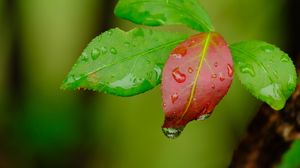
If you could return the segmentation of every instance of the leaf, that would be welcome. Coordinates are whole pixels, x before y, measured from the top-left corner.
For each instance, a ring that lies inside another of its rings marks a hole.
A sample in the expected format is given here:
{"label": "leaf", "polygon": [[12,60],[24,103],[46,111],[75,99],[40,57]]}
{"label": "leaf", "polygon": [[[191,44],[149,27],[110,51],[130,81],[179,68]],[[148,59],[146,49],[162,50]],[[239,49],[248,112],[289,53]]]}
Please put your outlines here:
{"label": "leaf", "polygon": [[117,28],[108,31],[95,38],[85,49],[67,77],[62,86],[63,89],[87,89],[95,91],[103,91],[106,93],[122,96],[132,96],[146,91],[158,85],[161,81],[161,74],[162,68],[170,52],[176,45],[184,40],[187,36],[183,34],[150,30],[139,28],[134,29],[128,32],[125,32]]}
{"label": "leaf", "polygon": [[294,141],[290,149],[285,153],[283,157],[282,162],[278,167],[279,168],[299,168],[300,166],[300,158],[299,160],[300,152],[300,141],[298,140],[299,141]]}
{"label": "leaf", "polygon": [[278,110],[282,109],[285,105],[286,100],[288,99],[295,89],[297,80],[295,67],[294,67],[293,63],[286,53],[285,53],[275,46],[264,42],[258,41],[248,41],[246,42],[242,42],[231,45],[230,47],[233,57],[235,64],[235,68],[241,82],[250,92],[252,94],[260,100],[265,102],[270,105],[273,109]]}
{"label": "leaf", "polygon": [[233,77],[233,64],[231,55],[226,43],[220,35],[216,33],[200,33],[190,38],[176,47],[171,54],[163,70],[162,85],[162,93],[164,102],[163,107],[165,114],[165,120],[163,126],[164,133],[170,138],[174,138],[179,135],[185,125],[192,120],[204,120],[208,118],[217,104],[227,92],[231,84]]}
{"label": "leaf", "polygon": [[214,29],[208,15],[201,5],[199,4],[198,0],[120,0],[117,5],[115,9],[115,15],[121,18],[129,20],[135,23],[150,26],[155,26],[175,24],[181,24],[186,25],[192,28],[201,32],[206,32],[213,31]]}

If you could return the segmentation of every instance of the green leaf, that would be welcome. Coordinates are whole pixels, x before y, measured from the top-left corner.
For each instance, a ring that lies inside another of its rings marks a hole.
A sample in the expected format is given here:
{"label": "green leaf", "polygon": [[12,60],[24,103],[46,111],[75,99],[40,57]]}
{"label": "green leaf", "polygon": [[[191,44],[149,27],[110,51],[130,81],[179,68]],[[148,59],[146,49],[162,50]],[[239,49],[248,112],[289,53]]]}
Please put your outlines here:
{"label": "green leaf", "polygon": [[179,43],[186,39],[188,35],[168,32],[162,32],[154,30],[150,30],[139,28],[126,32],[125,32],[117,28],[108,31],[93,39],[83,52],[80,57],[63,83],[62,89],[87,89],[95,91],[103,91],[106,93],[122,96],[132,96],[146,91],[153,88],[161,82],[161,74],[163,66],[167,59],[171,50]]}
{"label": "green leaf", "polygon": [[285,105],[286,100],[288,99],[295,89],[297,77],[296,76],[296,71],[292,61],[291,60],[288,55],[275,46],[264,42],[258,41],[248,41],[246,42],[242,42],[231,45],[230,47],[235,65],[234,66],[241,82],[254,96],[270,105],[273,109],[278,110],[282,109]]}
{"label": "green leaf", "polygon": [[289,149],[287,153],[285,153],[281,164],[277,167],[280,168],[299,168],[300,166],[300,158],[299,160],[300,152],[300,141],[295,141],[292,145],[290,149]]}
{"label": "green leaf", "polygon": [[201,32],[206,32],[213,31],[214,29],[207,13],[199,3],[198,0],[120,0],[115,9],[115,15],[121,18],[129,20],[137,24],[141,24],[149,26],[156,26],[174,24],[183,24]]}

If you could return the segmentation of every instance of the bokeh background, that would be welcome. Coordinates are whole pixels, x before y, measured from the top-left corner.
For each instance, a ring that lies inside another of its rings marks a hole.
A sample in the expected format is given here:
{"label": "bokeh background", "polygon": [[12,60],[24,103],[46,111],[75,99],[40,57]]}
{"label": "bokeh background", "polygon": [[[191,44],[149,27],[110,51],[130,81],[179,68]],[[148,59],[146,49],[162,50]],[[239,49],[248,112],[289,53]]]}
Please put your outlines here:
{"label": "bokeh background", "polygon": [[[236,78],[228,94],[217,107],[212,117],[208,120],[200,122],[193,122],[188,125],[182,135],[177,140],[168,140],[161,132],[161,126],[163,119],[160,91],[159,87],[144,94],[128,98],[124,98],[90,92],[64,91],[59,89],[61,83],[82,51],[90,40],[102,32],[114,27],[119,27],[125,30],[129,30],[137,25],[119,19],[113,16],[113,8],[118,0],[0,0],[0,168],[132,168],[224,168],[228,166],[234,149],[245,130],[258,108],[260,103],[245,90]],[[297,46],[297,38],[299,38],[299,0],[200,0],[210,15],[217,30],[227,39],[228,43],[254,39],[261,40],[278,45],[295,59],[298,51]],[[178,27],[164,27],[164,29],[175,29]]]}

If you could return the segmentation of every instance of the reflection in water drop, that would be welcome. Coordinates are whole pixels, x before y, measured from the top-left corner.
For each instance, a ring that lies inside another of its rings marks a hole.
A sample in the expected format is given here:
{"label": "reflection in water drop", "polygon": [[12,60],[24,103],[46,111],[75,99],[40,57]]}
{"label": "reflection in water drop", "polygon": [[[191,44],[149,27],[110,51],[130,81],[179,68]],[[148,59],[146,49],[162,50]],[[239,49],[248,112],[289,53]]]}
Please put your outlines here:
{"label": "reflection in water drop", "polygon": [[240,71],[243,73],[245,73],[250,74],[253,78],[255,76],[255,72],[252,66],[248,64],[244,65],[240,67]]}
{"label": "reflection in water drop", "polygon": [[179,127],[181,128],[162,128],[162,130],[165,136],[170,139],[174,139],[178,137],[181,133],[183,131],[184,127]]}

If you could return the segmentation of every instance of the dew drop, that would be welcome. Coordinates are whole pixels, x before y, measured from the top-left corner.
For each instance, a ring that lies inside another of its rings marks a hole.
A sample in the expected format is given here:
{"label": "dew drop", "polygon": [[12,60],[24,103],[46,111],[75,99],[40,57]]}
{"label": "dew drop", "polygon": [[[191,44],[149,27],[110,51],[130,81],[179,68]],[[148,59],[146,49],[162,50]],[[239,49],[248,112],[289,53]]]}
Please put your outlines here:
{"label": "dew drop", "polygon": [[178,137],[179,137],[179,136],[183,130],[184,128],[185,127],[182,127],[178,128],[162,128],[162,130],[165,136],[170,139],[174,139]]}
{"label": "dew drop", "polygon": [[166,103],[163,103],[163,107],[166,107]]}
{"label": "dew drop", "polygon": [[274,47],[267,45],[263,46],[260,48],[265,52],[269,53],[273,51],[274,49]]}
{"label": "dew drop", "polygon": [[225,78],[221,73],[219,79],[221,80],[219,81],[224,81],[225,79]]}
{"label": "dew drop", "polygon": [[108,30],[110,31],[107,31],[107,33],[110,37],[113,33],[112,30]]}
{"label": "dew drop", "polygon": [[177,93],[176,93],[171,96],[171,100],[173,104],[177,101],[178,97],[179,97]]}
{"label": "dew drop", "polygon": [[88,55],[84,52],[83,54],[82,52],[81,60],[85,62],[89,61],[88,60]]}
{"label": "dew drop", "polygon": [[101,49],[101,54],[106,54],[108,51],[109,50],[105,47],[101,47],[100,51]]}
{"label": "dew drop", "polygon": [[255,76],[255,72],[252,66],[248,64],[244,65],[240,67],[240,71],[243,73],[245,73],[250,74],[253,78]]}
{"label": "dew drop", "polygon": [[227,64],[227,66],[228,76],[231,77],[233,76],[233,71],[234,73],[233,68],[230,64]]}
{"label": "dew drop", "polygon": [[218,67],[218,62],[215,62],[214,65],[216,67]]}
{"label": "dew drop", "polygon": [[190,67],[188,69],[189,74],[190,72],[191,74],[194,70]]}
{"label": "dew drop", "polygon": [[176,47],[178,48],[174,48],[176,49],[174,50],[172,55],[176,58],[180,58],[184,57],[187,53],[187,51],[186,47]]}
{"label": "dew drop", "polygon": [[186,75],[180,72],[179,68],[178,67],[174,69],[172,73],[172,75],[175,81],[179,83],[182,83],[186,81]]}
{"label": "dew drop", "polygon": [[116,53],[117,55],[117,50],[115,48],[111,48],[110,51],[110,53],[115,55]]}
{"label": "dew drop", "polygon": [[217,78],[217,74],[213,74],[212,73],[211,78]]}
{"label": "dew drop", "polygon": [[211,88],[214,89],[215,89],[216,85],[215,87],[215,84],[212,84]]}
{"label": "dew drop", "polygon": [[130,46],[130,42],[124,42],[125,47],[129,47]]}
{"label": "dew drop", "polygon": [[192,40],[190,41],[189,41],[187,45],[189,46],[187,47],[191,47],[195,45],[196,44],[196,40]]}
{"label": "dew drop", "polygon": [[288,62],[289,60],[287,56],[286,55],[282,55],[280,61],[283,62]]}
{"label": "dew drop", "polygon": [[98,48],[94,48],[92,51],[91,55],[93,60],[96,60],[100,55],[100,50]]}
{"label": "dew drop", "polygon": [[210,114],[202,114],[204,115],[200,115],[197,120],[202,121],[207,119],[212,115]]}

